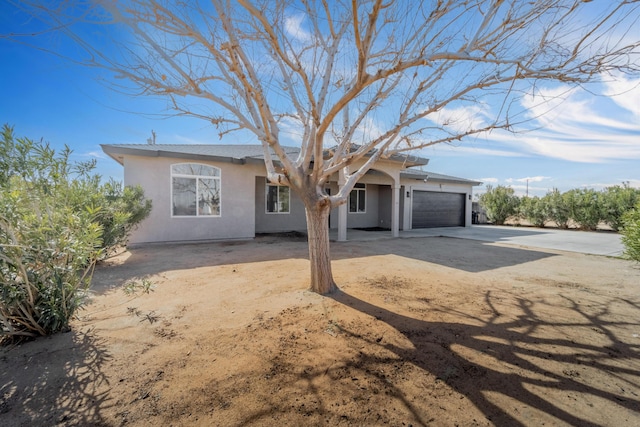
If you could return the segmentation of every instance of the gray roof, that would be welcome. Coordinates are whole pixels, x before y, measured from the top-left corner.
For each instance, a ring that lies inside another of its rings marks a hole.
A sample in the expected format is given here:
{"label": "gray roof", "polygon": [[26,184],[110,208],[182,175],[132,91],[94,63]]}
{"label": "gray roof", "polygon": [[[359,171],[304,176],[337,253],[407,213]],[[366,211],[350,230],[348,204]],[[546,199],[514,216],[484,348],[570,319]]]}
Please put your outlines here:
{"label": "gray roof", "polygon": [[[201,145],[189,144],[104,144],[101,146],[104,152],[117,161],[122,164],[123,162],[123,155],[134,155],[150,157],[169,157],[202,160],[207,160],[220,161],[243,164],[250,161],[262,162],[264,157],[262,145],[223,145],[203,144]],[[287,154],[297,154],[300,148],[294,147],[282,147]]]}
{"label": "gray roof", "polygon": [[[124,161],[124,155],[133,155],[149,157],[164,157],[181,158],[194,160],[219,161],[239,164],[252,163],[262,163],[264,159],[263,149],[262,145],[222,144],[204,144],[200,145],[192,144],[103,144],[101,146],[104,152],[122,165]],[[480,185],[480,182],[420,170],[406,169],[401,172],[401,177],[420,180],[428,179],[433,181],[476,185]],[[413,156],[395,155],[389,159],[403,163],[408,168],[415,166],[423,166],[428,163],[428,159]],[[301,149],[297,147],[283,146],[284,151],[288,154],[297,155]]]}
{"label": "gray roof", "polygon": [[400,172],[401,178],[404,178],[420,180],[424,181],[425,179],[429,181],[468,184],[475,186],[483,184],[481,182],[437,173],[428,171],[412,169],[407,169]]}
{"label": "gray roof", "polygon": [[[104,152],[122,164],[124,155],[133,155],[157,157],[173,157],[204,160],[223,161],[242,164],[248,161],[262,161],[264,158],[262,145],[246,145],[238,144],[228,145],[206,144],[199,145],[191,144],[103,144],[101,146]],[[422,166],[428,164],[428,159],[415,156],[403,155],[391,155],[390,160],[401,162],[407,167],[416,166]],[[284,151],[288,154],[297,155],[301,148],[284,146]]]}

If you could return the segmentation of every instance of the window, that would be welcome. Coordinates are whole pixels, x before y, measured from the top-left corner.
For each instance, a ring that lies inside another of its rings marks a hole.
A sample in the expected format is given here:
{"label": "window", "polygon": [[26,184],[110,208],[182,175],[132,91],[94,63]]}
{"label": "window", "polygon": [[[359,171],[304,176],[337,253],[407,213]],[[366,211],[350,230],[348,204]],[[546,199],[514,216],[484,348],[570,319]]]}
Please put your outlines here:
{"label": "window", "polygon": [[350,192],[349,201],[349,213],[365,213],[366,197],[366,184],[356,183],[353,190]]}
{"label": "window", "polygon": [[198,164],[187,163],[189,164],[176,164],[171,166],[172,192],[172,216],[190,216],[194,217],[205,216],[220,216],[220,169],[216,167]]}
{"label": "window", "polygon": [[273,185],[267,184],[266,189],[266,213],[289,213],[290,197],[290,190],[288,186]]}

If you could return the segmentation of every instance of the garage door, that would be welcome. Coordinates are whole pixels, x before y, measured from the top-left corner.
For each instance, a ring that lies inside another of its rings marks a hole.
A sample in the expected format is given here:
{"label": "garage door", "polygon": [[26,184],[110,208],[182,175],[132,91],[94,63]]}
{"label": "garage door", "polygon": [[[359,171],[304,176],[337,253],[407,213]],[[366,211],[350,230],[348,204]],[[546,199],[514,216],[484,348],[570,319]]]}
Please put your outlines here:
{"label": "garage door", "polygon": [[465,226],[465,194],[421,191],[413,191],[412,218],[412,228],[427,228],[434,227]]}

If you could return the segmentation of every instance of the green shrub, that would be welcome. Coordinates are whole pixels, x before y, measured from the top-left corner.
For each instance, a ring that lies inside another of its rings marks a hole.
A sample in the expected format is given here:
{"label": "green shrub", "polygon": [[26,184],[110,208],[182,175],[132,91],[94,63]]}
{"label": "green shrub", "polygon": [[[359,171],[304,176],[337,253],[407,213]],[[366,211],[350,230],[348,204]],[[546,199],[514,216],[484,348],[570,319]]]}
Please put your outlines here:
{"label": "green shrub", "polygon": [[563,195],[569,208],[570,216],[576,223],[580,229],[587,230],[596,230],[598,225],[602,218],[600,203],[601,199],[599,193],[592,189],[571,189]]}
{"label": "green shrub", "polygon": [[101,225],[103,229],[103,245],[106,257],[119,247],[126,245],[129,235],[138,224],[149,215],[152,207],[151,201],[144,198],[144,193],[141,187],[124,186],[119,182],[111,180],[102,186],[100,193],[104,196],[104,201],[101,208],[95,213],[96,219]]}
{"label": "green shrub", "polygon": [[71,188],[68,194],[67,204],[73,207],[74,211],[86,211],[102,229],[102,245],[103,249],[101,257],[105,258],[111,255],[119,248],[125,246],[131,231],[151,212],[151,201],[144,198],[143,190],[139,187],[124,186],[119,182],[112,180],[102,184],[97,175],[81,180],[77,180],[71,183]]}
{"label": "green shrub", "polygon": [[544,227],[546,221],[548,217],[546,201],[536,196],[532,197],[524,197],[520,200],[519,209],[520,215],[536,227]]}
{"label": "green shrub", "polygon": [[640,202],[638,202],[633,209],[628,210],[625,214],[622,215],[622,226],[621,231],[623,244],[625,248],[624,255],[628,258],[636,261],[640,261]]}
{"label": "green shrub", "polygon": [[5,125],[0,143],[0,271],[0,340],[51,334],[66,329],[75,312],[82,306],[96,261],[108,255],[118,246],[124,244],[129,233],[135,225],[148,215],[151,207],[139,188],[124,188],[116,182],[101,184],[100,177],[91,173],[95,166],[95,162],[72,163],[69,159],[71,151],[67,148],[58,153],[46,144],[13,137],[13,129]]}
{"label": "green shrub", "polygon": [[547,219],[554,222],[560,228],[564,229],[568,228],[570,218],[570,210],[568,202],[568,197],[566,197],[557,189],[548,192],[543,198],[544,204],[545,204],[548,218]]}
{"label": "green shrub", "polygon": [[58,204],[53,197],[39,198],[34,191],[24,191],[28,186],[21,178],[11,180],[12,191],[2,191],[0,218],[0,313],[0,340],[4,337],[15,338],[50,334],[67,329],[69,322],[76,311],[82,304],[89,285],[94,264],[100,253],[101,239],[101,230],[99,225],[91,220],[90,215],[83,215]]}
{"label": "green shrub", "polygon": [[498,186],[494,188],[491,185],[487,185],[486,192],[480,196],[479,201],[481,205],[484,209],[487,215],[488,220],[498,225],[504,224],[505,220],[517,213],[519,203],[519,199],[515,194],[514,190],[510,187]]}
{"label": "green shrub", "polygon": [[613,230],[617,231],[623,226],[623,215],[628,211],[632,209],[640,199],[640,190],[629,187],[629,183],[625,182],[622,186],[618,185],[606,188],[601,194],[601,203],[602,220],[612,227]]}

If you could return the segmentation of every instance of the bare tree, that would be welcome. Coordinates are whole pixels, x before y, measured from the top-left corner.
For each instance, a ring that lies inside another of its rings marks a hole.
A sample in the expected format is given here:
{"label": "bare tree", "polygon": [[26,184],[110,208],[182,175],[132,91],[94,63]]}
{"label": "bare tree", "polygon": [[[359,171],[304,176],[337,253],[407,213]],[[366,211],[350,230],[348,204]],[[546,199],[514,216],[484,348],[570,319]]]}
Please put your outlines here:
{"label": "bare tree", "polygon": [[[289,186],[303,200],[307,219],[312,290],[325,294],[335,289],[330,262],[328,222],[329,210],[346,203],[355,183],[380,159],[406,154],[434,144],[451,142],[499,128],[513,130],[527,117],[518,107],[517,99],[545,80],[580,86],[615,73],[636,73],[639,69],[640,44],[637,30],[640,8],[638,0],[597,2],[565,0],[433,0],[429,1],[331,0],[213,0],[209,2],[149,0],[105,1],[90,2],[14,3],[46,24],[47,30],[63,31],[86,54],[73,60],[108,70],[124,89],[136,88],[138,95],[166,95],[176,113],[203,118],[219,127],[221,134],[241,129],[251,131],[262,144],[269,181]],[[436,117],[443,109],[493,104],[495,113],[467,123]],[[299,155],[287,155],[282,144],[294,134],[300,147]],[[338,194],[325,195],[324,184],[340,175]],[[110,36],[110,45],[105,44],[104,36]]]}

